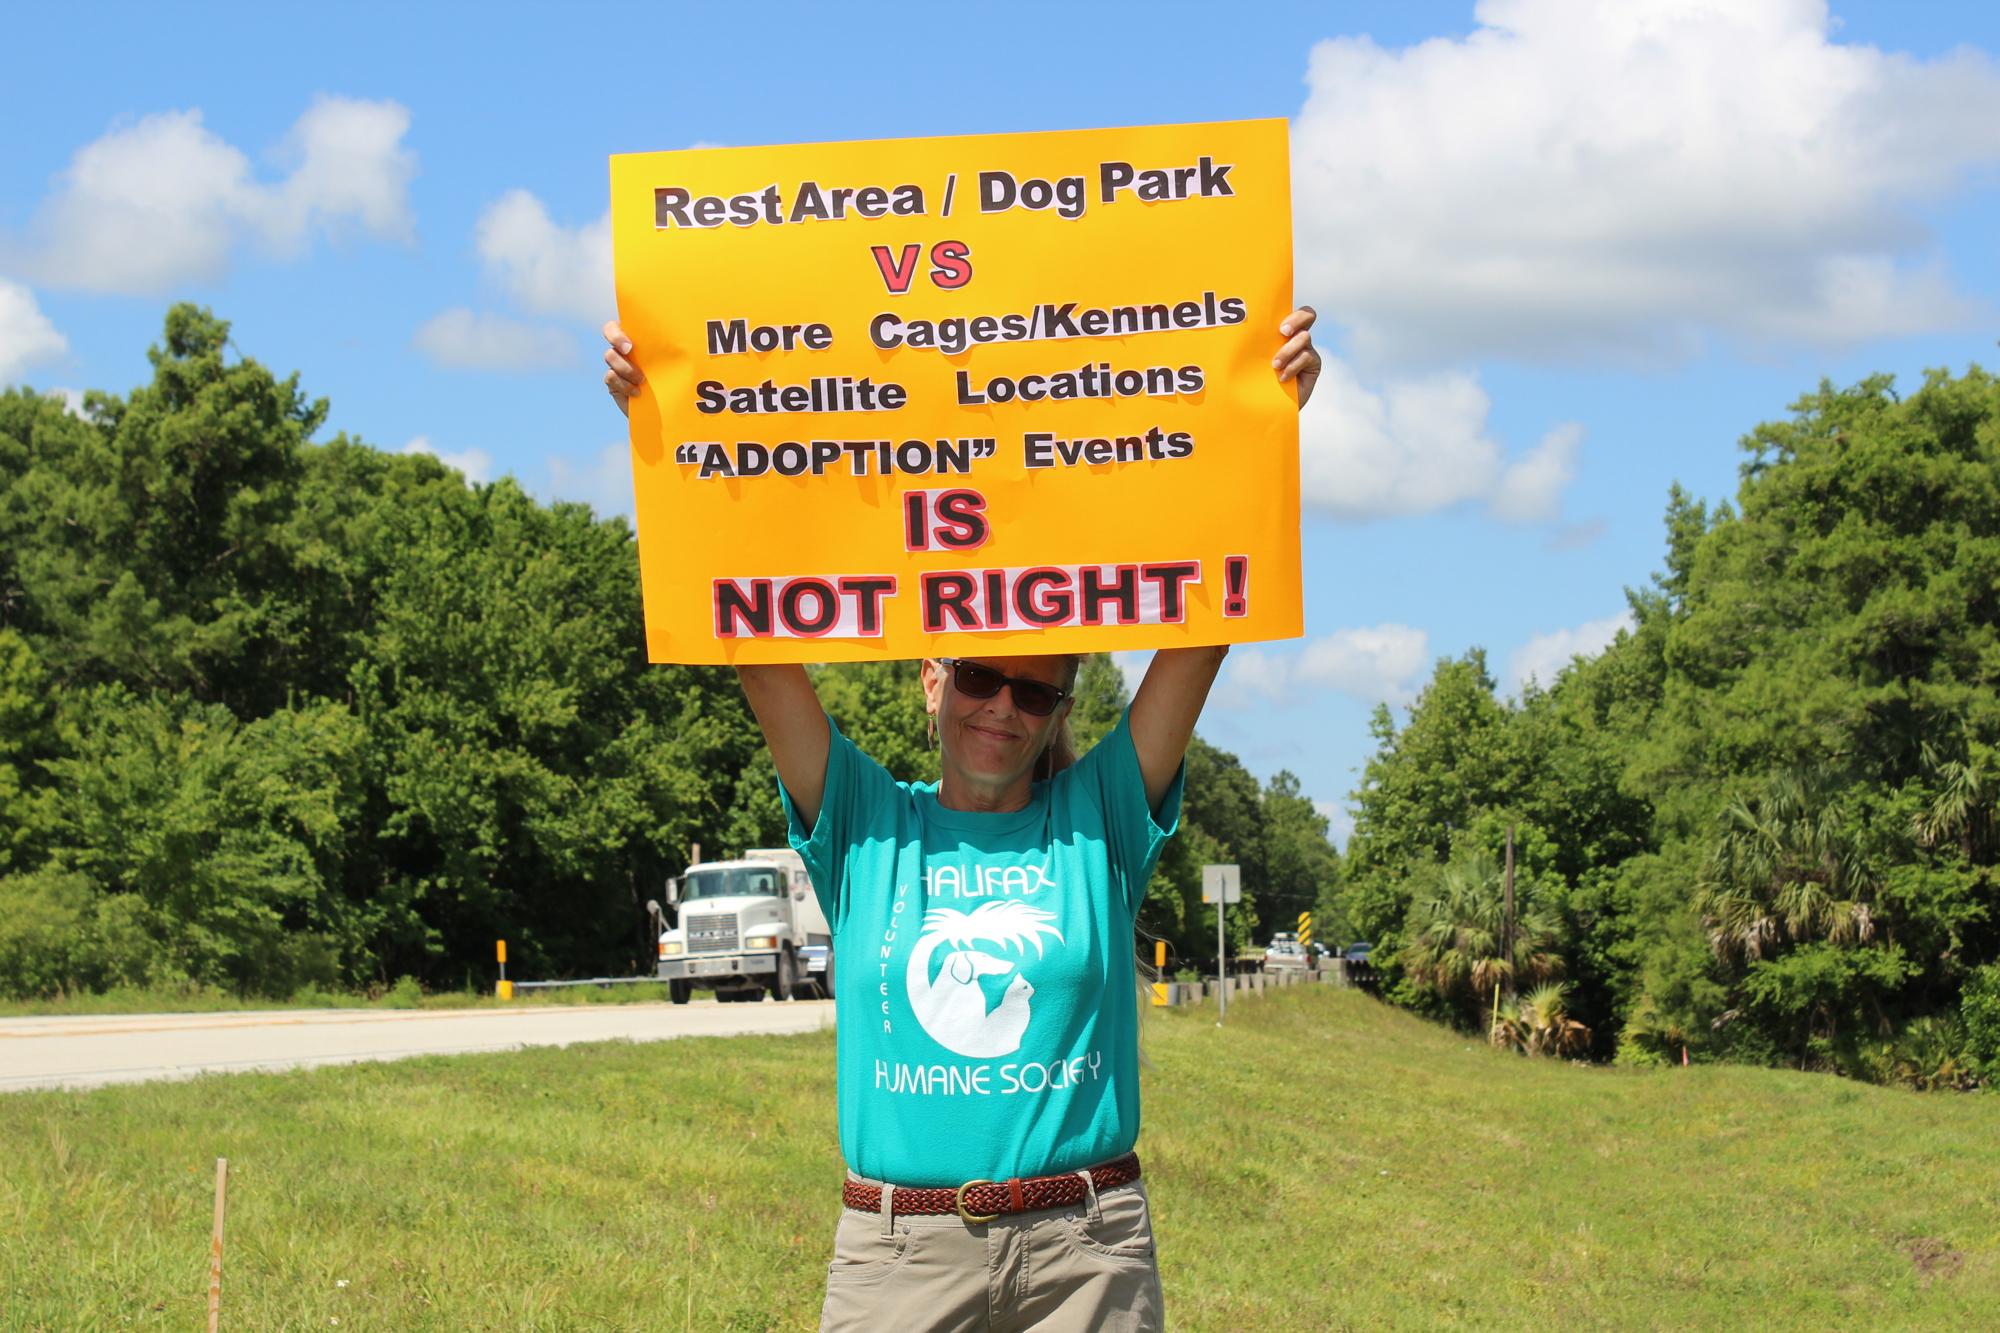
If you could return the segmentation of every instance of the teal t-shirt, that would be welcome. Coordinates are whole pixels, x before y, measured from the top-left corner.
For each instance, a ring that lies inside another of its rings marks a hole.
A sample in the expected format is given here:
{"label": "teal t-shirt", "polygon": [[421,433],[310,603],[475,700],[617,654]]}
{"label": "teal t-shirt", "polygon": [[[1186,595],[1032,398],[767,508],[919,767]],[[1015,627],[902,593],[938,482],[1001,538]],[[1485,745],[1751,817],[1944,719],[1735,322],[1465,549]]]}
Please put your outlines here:
{"label": "teal t-shirt", "polygon": [[1027,808],[1007,814],[968,813],[941,808],[934,785],[899,783],[834,728],[819,819],[808,837],[786,793],[792,845],[804,858],[833,931],[838,1035],[838,1105],[842,1150],[852,1171],[904,1186],[943,1186],[1075,1170],[1128,1152],[1140,1129],[1133,928],[1155,861],[1178,820],[1183,775],[1178,773],[1156,816],[1148,805],[1126,718],[1071,768],[1034,787]]}

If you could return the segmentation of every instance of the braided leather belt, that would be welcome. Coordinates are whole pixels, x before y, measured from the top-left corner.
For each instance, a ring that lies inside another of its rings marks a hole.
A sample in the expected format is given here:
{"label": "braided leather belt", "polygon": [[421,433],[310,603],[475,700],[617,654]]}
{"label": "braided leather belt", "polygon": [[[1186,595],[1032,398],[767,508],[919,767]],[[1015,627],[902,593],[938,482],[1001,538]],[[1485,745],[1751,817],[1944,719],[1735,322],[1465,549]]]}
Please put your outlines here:
{"label": "braided leather belt", "polygon": [[[1079,1172],[997,1182],[985,1180],[971,1180],[956,1188],[895,1187],[891,1205],[895,1213],[905,1215],[941,1215],[956,1212],[969,1223],[983,1223],[1003,1215],[1077,1204],[1086,1198],[1086,1188]],[[1138,1180],[1142,1174],[1138,1157],[1136,1151],[1088,1170],[1097,1190],[1111,1189]],[[880,1212],[882,1188],[850,1180],[843,1185],[842,1198],[846,1208],[869,1213]]]}

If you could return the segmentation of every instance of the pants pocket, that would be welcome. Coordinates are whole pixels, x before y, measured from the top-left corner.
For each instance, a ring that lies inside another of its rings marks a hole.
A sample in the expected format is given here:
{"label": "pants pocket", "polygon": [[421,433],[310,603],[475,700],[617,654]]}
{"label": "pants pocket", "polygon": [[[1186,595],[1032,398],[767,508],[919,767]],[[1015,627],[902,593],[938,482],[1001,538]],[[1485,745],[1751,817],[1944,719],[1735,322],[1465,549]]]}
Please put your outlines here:
{"label": "pants pocket", "polygon": [[1063,1220],[1065,1241],[1072,1249],[1098,1260],[1116,1265],[1147,1266],[1154,1262],[1154,1246],[1148,1204],[1141,1186],[1104,1193],[1100,1201],[1100,1220],[1094,1224],[1089,1221],[1087,1210],[1081,1204],[1077,1211]]}
{"label": "pants pocket", "polygon": [[833,1258],[828,1267],[828,1284],[850,1284],[880,1281],[897,1268],[905,1258],[910,1238],[907,1230],[899,1228],[890,1238],[881,1237],[879,1217],[845,1211],[836,1229]]}

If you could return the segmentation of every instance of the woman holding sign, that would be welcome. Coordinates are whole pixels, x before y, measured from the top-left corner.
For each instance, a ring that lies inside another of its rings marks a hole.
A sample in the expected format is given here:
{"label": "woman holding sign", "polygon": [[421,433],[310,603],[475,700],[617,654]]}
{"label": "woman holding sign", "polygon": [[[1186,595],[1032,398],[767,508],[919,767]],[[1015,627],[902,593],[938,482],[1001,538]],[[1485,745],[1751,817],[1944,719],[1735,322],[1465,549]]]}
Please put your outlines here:
{"label": "woman holding sign", "polygon": [[[1067,723],[1080,657],[988,655],[925,660],[921,679],[942,759],[939,784],[900,784],[837,731],[800,665],[739,665],[738,674],[777,765],[793,845],[805,859],[834,933],[839,1031],[838,1090],[842,1149],[849,1167],[823,1314],[823,1330],[1158,1329],[1164,1325],[1158,1270],[1135,1140],[1140,1126],[1132,931],[1156,858],[1178,823],[1184,752],[1227,647],[1158,650],[1124,718],[1080,760],[1070,747]],[[1305,308],[1279,325],[1286,340],[1273,365],[1305,402],[1320,369]],[[643,383],[622,330],[608,324],[607,384],[622,408]]]}

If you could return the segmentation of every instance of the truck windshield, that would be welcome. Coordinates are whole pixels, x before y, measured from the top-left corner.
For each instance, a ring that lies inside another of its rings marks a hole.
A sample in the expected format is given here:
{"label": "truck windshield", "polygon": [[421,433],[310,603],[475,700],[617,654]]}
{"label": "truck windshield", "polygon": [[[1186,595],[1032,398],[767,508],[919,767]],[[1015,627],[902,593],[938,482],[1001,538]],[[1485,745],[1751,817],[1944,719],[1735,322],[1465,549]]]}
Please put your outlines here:
{"label": "truck windshield", "polygon": [[782,896],[784,891],[782,873],[774,868],[729,868],[692,871],[684,877],[683,900],[737,896]]}

